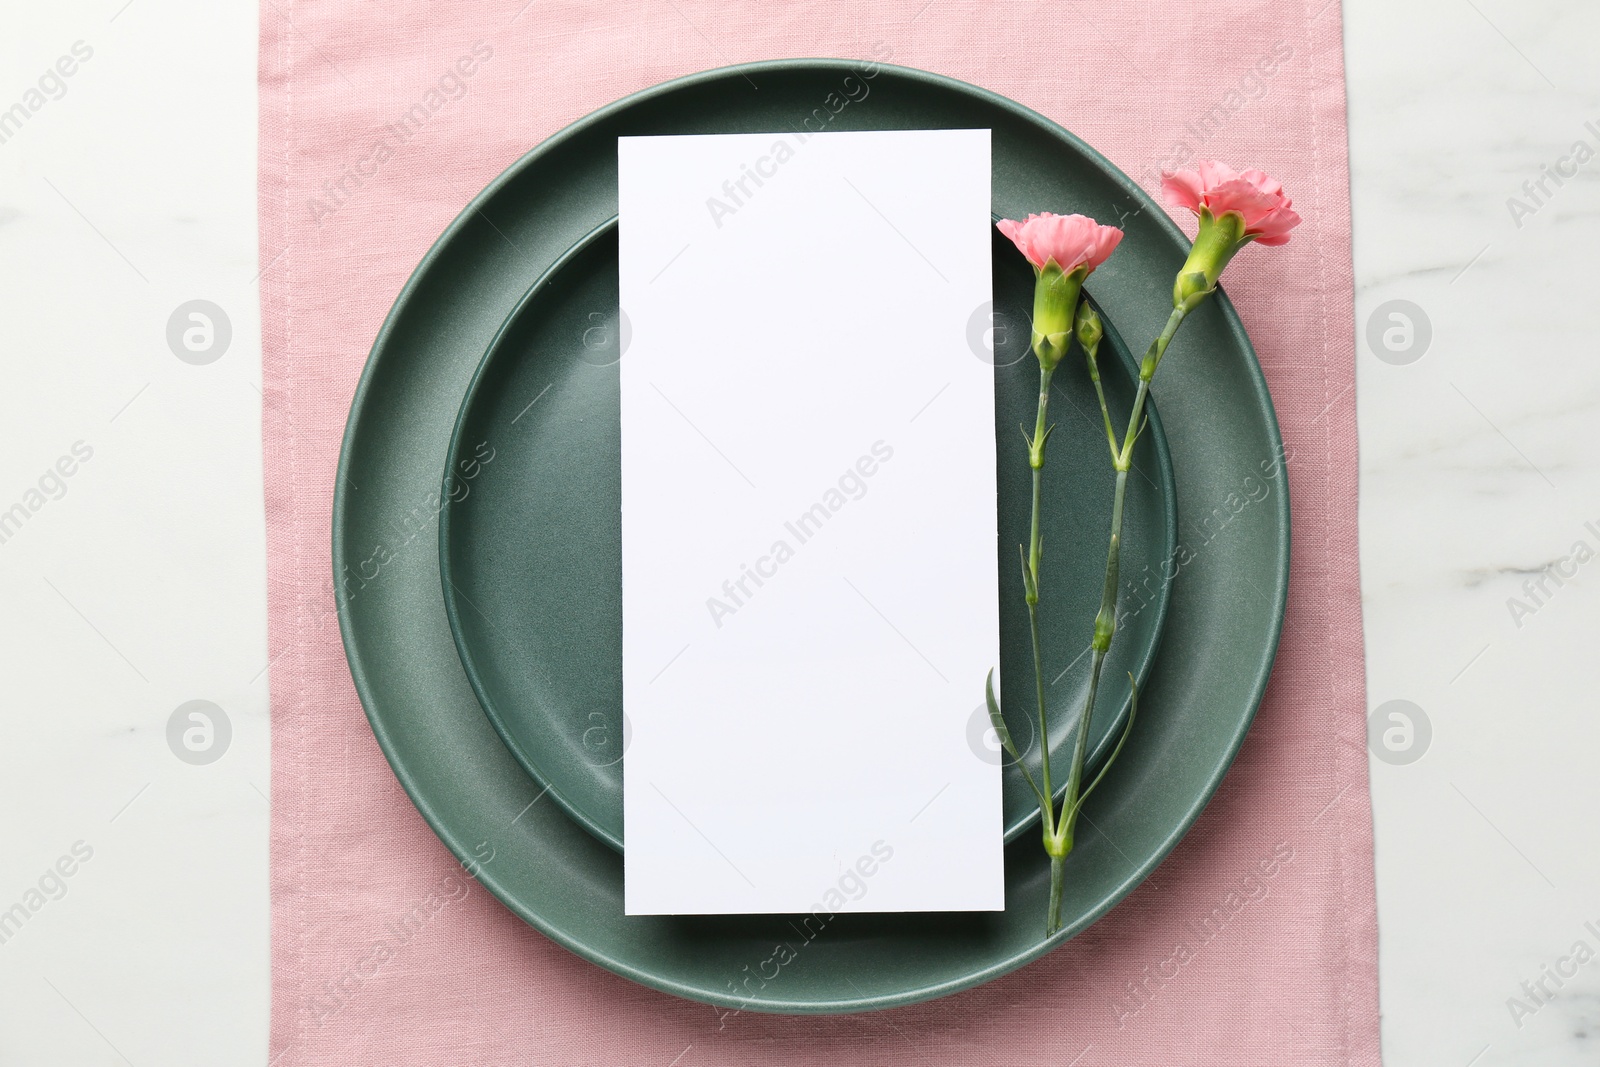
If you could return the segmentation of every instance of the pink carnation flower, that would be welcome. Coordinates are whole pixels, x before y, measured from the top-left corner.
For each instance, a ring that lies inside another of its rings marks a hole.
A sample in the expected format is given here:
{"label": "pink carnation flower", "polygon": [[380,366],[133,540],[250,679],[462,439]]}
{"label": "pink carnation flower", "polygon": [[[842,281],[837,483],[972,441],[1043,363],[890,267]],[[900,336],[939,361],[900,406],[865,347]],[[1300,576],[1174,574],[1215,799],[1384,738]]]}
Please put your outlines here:
{"label": "pink carnation flower", "polygon": [[1105,261],[1116,248],[1124,233],[1115,227],[1098,224],[1094,219],[1078,214],[1062,215],[1046,212],[1029,215],[1026,221],[1003,220],[997,224],[997,229],[1013,242],[1035,268],[1042,270],[1052,259],[1065,274],[1084,267],[1084,274],[1090,273]]}
{"label": "pink carnation flower", "polygon": [[1240,216],[1244,223],[1244,236],[1253,238],[1262,245],[1274,246],[1288,243],[1290,231],[1302,221],[1293,209],[1291,200],[1283,194],[1281,183],[1259,170],[1252,169],[1236,172],[1222,162],[1200,161],[1195,171],[1162,172],[1162,188],[1169,201],[1199,214],[1204,209],[1215,217],[1230,213]]}

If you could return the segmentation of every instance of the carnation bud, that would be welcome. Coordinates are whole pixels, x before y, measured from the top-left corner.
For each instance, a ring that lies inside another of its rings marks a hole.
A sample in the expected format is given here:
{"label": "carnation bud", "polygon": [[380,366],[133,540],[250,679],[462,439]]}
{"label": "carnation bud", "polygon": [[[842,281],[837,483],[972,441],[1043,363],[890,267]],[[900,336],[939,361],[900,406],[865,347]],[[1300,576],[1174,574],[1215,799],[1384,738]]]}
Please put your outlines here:
{"label": "carnation bud", "polygon": [[1078,341],[1086,351],[1093,352],[1097,347],[1104,334],[1102,323],[1099,316],[1087,301],[1083,301],[1079,305],[1076,315],[1075,330]]}

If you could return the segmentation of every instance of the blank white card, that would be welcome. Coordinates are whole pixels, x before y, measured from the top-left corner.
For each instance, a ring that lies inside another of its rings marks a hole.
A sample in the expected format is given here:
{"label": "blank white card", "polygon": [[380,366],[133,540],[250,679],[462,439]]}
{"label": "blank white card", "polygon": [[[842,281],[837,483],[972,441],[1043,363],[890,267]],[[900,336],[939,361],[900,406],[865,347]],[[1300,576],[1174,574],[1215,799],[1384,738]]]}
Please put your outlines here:
{"label": "blank white card", "polygon": [[1000,772],[984,739],[983,681],[999,660],[993,374],[982,341],[991,299],[989,130],[619,138],[620,300],[631,333],[620,368],[624,707],[632,732],[624,763],[627,914],[782,913],[1004,909]]}

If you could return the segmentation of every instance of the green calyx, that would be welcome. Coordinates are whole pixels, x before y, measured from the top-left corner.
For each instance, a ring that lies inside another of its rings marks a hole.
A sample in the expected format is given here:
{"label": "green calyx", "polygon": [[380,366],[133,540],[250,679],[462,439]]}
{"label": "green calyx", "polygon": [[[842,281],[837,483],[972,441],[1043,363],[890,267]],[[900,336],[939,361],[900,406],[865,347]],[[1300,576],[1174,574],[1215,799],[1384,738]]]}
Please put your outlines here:
{"label": "green calyx", "polygon": [[1199,230],[1188,258],[1178,273],[1173,292],[1174,307],[1187,312],[1199,306],[1215,289],[1222,273],[1235,254],[1254,237],[1246,236],[1243,217],[1234,211],[1215,216],[1203,207],[1199,214],[1200,223]]}
{"label": "green calyx", "polygon": [[1067,273],[1052,259],[1036,271],[1036,282],[1033,317],[1032,348],[1042,367],[1052,369],[1064,358],[1070,344],[1076,310],[1083,281],[1089,271],[1081,267]]}

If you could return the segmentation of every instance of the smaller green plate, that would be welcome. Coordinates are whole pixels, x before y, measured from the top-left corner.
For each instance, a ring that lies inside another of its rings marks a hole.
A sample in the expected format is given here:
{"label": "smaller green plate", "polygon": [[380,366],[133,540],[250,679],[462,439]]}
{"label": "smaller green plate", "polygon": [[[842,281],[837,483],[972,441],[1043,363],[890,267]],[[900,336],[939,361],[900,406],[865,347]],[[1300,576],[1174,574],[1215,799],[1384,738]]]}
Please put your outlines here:
{"label": "smaller green plate", "polygon": [[[623,849],[622,760],[630,732],[622,710],[619,371],[629,340],[626,318],[619,311],[616,219],[587,234],[535,281],[492,341],[462,404],[448,453],[439,526],[440,568],[446,611],[463,666],[480,702],[511,752],[574,820],[612,848]],[[1043,523],[1050,532],[1043,569],[1041,614],[1053,759],[1066,760],[1087,691],[1088,641],[1101,592],[1113,479],[1097,400],[1085,373],[1057,374]],[[1016,547],[1027,540],[1032,487],[1021,426],[1034,424],[1039,372],[1029,350],[1033,270],[998,232],[992,248],[994,310],[978,309],[968,334],[974,356],[995,365],[1001,608],[1001,681],[1008,728],[1030,762],[1038,759],[1032,657]],[[1123,574],[1160,575],[1177,548],[1176,493],[1166,439],[1153,403],[1125,505]],[[1143,682],[1156,655],[1170,586],[1162,579],[1123,593],[1119,636],[1108,659],[1090,739],[1089,762],[1103,759],[1128,711],[1130,674]],[[1102,364],[1113,418],[1126,421],[1138,366],[1107,319]],[[1039,818],[1037,804],[1019,769],[1008,765],[1003,774],[1005,839],[1014,840]],[[995,742],[982,699],[982,679],[974,677],[968,739],[977,757],[1010,764]]]}

